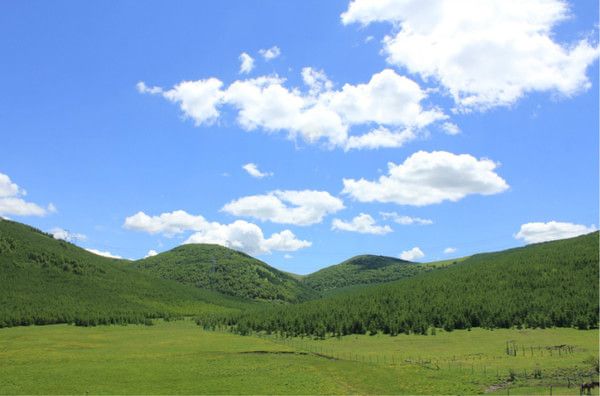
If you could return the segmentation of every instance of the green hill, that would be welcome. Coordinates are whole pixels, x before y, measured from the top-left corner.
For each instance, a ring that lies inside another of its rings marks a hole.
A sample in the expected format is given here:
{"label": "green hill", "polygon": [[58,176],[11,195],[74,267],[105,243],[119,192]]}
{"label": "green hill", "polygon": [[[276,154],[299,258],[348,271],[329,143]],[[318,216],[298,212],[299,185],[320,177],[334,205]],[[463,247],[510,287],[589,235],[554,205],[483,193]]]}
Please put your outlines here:
{"label": "green hill", "polygon": [[132,268],[148,273],[161,278],[173,280],[185,284],[216,291],[229,295],[249,299],[294,302],[302,301],[316,296],[316,293],[304,285],[291,275],[278,270],[257,259],[243,253],[217,245],[207,244],[190,244],[180,246],[164,253],[128,264]]}
{"label": "green hill", "polygon": [[434,268],[426,265],[414,263],[396,258],[383,256],[369,255],[361,255],[349,259],[339,264],[328,267],[308,275],[302,279],[305,284],[316,290],[323,291],[327,291],[352,286],[387,282],[413,276],[421,272]]}
{"label": "green hill", "polygon": [[341,294],[280,309],[272,307],[219,318],[215,316],[199,319],[199,324],[210,327],[220,320],[236,324],[236,331],[244,334],[252,330],[279,332],[290,335],[360,334],[381,332],[393,335],[403,332],[426,333],[430,327],[444,328],[448,331],[473,327],[508,328],[513,326],[542,327],[552,326],[586,328],[598,326],[599,318],[599,233],[594,233],[570,239],[532,245],[500,252],[474,255],[457,264],[390,283],[358,289],[353,292]]}
{"label": "green hill", "polygon": [[234,311],[249,304],[216,293],[160,279],[126,268],[127,261],[107,258],[96,255],[67,242],[56,240],[51,236],[29,226],[6,220],[0,220],[0,327],[19,325],[61,323],[92,324],[146,322],[148,318],[176,315],[194,315],[206,312]]}

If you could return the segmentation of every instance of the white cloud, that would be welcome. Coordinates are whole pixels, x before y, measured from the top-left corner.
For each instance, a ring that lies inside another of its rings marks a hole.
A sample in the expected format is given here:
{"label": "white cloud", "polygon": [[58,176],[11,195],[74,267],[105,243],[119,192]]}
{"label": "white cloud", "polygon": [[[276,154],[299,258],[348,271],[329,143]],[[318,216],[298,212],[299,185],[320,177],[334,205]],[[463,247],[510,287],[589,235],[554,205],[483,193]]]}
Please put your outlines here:
{"label": "white cloud", "polygon": [[[225,104],[237,110],[237,122],[244,129],[249,131],[261,129],[267,132],[285,132],[290,140],[300,139],[309,143],[324,143],[328,148],[359,149],[374,149],[382,147],[399,147],[425,132],[425,127],[448,118],[442,111],[436,108],[425,109],[421,103],[427,98],[427,93],[415,82],[389,69],[374,74],[367,83],[354,85],[346,84],[339,90],[333,90],[333,85],[323,71],[305,67],[301,73],[309,92],[286,88],[284,79],[277,76],[262,76],[255,78],[235,81],[224,89],[221,80],[214,78],[195,81],[185,81],[166,91],[156,87],[149,88],[143,83],[137,84],[140,92],[158,94],[179,105],[185,117],[193,119],[196,125],[211,124],[219,119],[221,109]],[[352,127],[367,126],[371,131],[363,134],[350,134]]]}
{"label": "white cloud", "polygon": [[279,48],[276,46],[274,46],[268,49],[260,49],[259,52],[262,57],[267,61],[269,61],[276,58],[280,56],[281,52]]}
{"label": "white cloud", "polygon": [[255,224],[240,220],[238,220],[230,224],[208,223],[206,228],[191,235],[184,243],[188,244],[193,243],[210,243],[217,244],[245,252],[249,254],[260,254],[269,253],[272,251],[294,251],[311,246],[311,242],[303,240],[299,240],[290,230],[285,230],[279,233],[272,234],[269,238],[265,238],[261,229]]}
{"label": "white cloud", "polygon": [[313,68],[309,67],[304,67],[301,72],[303,80],[309,89],[309,94],[315,96],[324,91],[330,91],[333,87],[333,83],[329,80],[327,76],[323,70],[317,70]]}
{"label": "white cloud", "polygon": [[387,225],[381,226],[377,225],[373,217],[365,213],[361,213],[350,221],[349,222],[338,219],[333,219],[331,230],[339,230],[366,234],[383,235],[394,231]]}
{"label": "white cloud", "polygon": [[63,240],[71,242],[81,241],[85,241],[88,237],[86,235],[79,233],[74,233],[64,229],[57,227],[54,228],[49,231],[55,239]]}
{"label": "white cloud", "polygon": [[0,216],[43,216],[49,213],[56,212],[56,207],[51,203],[45,208],[34,203],[25,201],[22,197],[27,194],[25,190],[19,187],[16,183],[12,182],[8,175],[0,173]]}
{"label": "white cloud", "polygon": [[400,215],[395,212],[380,212],[381,218],[388,220],[392,220],[397,223],[403,225],[410,225],[414,224],[421,225],[429,225],[434,224],[432,220],[423,218]]}
{"label": "white cloud", "polygon": [[147,254],[143,257],[146,258],[155,256],[159,253],[155,250],[152,249],[147,252]]}
{"label": "white cloud", "polygon": [[451,254],[456,252],[457,250],[457,248],[452,247],[448,247],[444,249],[443,253],[446,254]]}
{"label": "white cloud", "polygon": [[362,135],[358,136],[350,136],[347,141],[344,147],[346,151],[354,149],[366,149],[389,148],[394,148],[401,147],[406,143],[416,138],[416,134],[411,130],[407,129],[396,132],[392,132],[388,129],[380,126],[380,127]]}
{"label": "white cloud", "polygon": [[148,94],[162,94],[164,90],[160,87],[154,86],[148,86],[142,81],[141,81],[136,84],[136,89],[137,89],[139,93]]}
{"label": "white cloud", "polygon": [[475,109],[483,110],[491,107],[512,104],[529,92],[548,91],[570,96],[590,88],[591,84],[586,74],[588,68],[598,57],[598,46],[587,39],[582,39],[575,43],[559,43],[555,41],[554,29],[556,25],[569,17],[568,3],[561,0],[529,0],[525,2],[518,0],[430,0],[425,8],[419,0],[394,1],[390,0],[373,1],[367,0],[354,0],[341,16],[343,24],[358,23],[365,25],[374,22],[390,22],[393,26],[393,33],[383,39],[385,53],[389,63],[403,68],[426,79],[432,78],[448,90],[457,105],[464,110]]}
{"label": "white cloud", "polygon": [[289,139],[301,138],[310,143],[317,143],[321,138],[333,146],[341,146],[347,138],[347,127],[337,113],[323,105],[307,99],[299,91],[289,90],[283,86],[284,80],[276,77],[259,77],[259,78],[234,82],[230,85],[225,94],[225,101],[238,110],[238,122],[242,128],[250,131],[261,128],[268,132],[287,131]]}
{"label": "white cloud", "polygon": [[293,232],[289,230],[284,230],[280,232],[272,234],[269,238],[264,240],[262,248],[265,252],[276,251],[295,251],[312,245],[312,243],[308,241],[302,240],[297,239]]}
{"label": "white cloud", "polygon": [[262,178],[270,176],[274,175],[273,174],[272,172],[262,172],[259,170],[257,165],[253,163],[249,163],[242,166],[242,168],[251,176],[255,178]]}
{"label": "white cloud", "polygon": [[210,125],[216,121],[220,114],[218,108],[222,103],[223,93],[221,89],[223,83],[219,80],[215,78],[209,78],[204,80],[190,81],[184,81],[178,84],[171,89],[166,91],[159,87],[149,87],[143,82],[139,82],[136,86],[140,93],[157,95],[161,95],[166,99],[174,103],[178,103],[185,117],[193,118],[196,126],[204,124]]}
{"label": "white cloud", "polygon": [[246,196],[230,202],[223,207],[222,211],[238,216],[252,217],[264,221],[270,221],[276,223],[304,226],[320,223],[326,215],[336,212],[344,208],[343,201],[324,191],[305,190],[299,191],[290,190],[286,191],[276,190],[263,195]]}
{"label": "white cloud", "polygon": [[283,257],[285,258],[283,259],[292,259],[293,257],[293,255],[287,254],[286,253]]}
{"label": "white cloud", "polygon": [[458,155],[442,151],[427,152],[421,150],[411,155],[401,164],[397,165],[390,162],[388,166],[388,175],[383,175],[376,181],[368,181],[364,179],[343,179],[344,188],[342,192],[361,202],[389,202],[404,205],[421,206],[440,203],[447,200],[455,202],[471,194],[491,195],[505,191],[508,187],[507,182],[494,172],[498,164],[488,159],[479,159],[467,154]]}
{"label": "white cloud", "polygon": [[424,252],[418,247],[413,247],[412,249],[405,251],[404,251],[398,256],[403,260],[410,261],[414,261],[419,259],[425,256]]}
{"label": "white cloud", "polygon": [[12,197],[22,195],[26,195],[26,191],[22,189],[15,183],[13,183],[7,175],[0,173],[0,198]]}
{"label": "white cloud", "polygon": [[100,256],[117,259],[123,259],[123,257],[116,255],[113,254],[108,251],[104,251],[96,250],[97,249],[86,248],[87,251],[95,254]]}
{"label": "white cloud", "polygon": [[442,129],[446,134],[451,135],[455,135],[460,134],[461,130],[460,129],[456,124],[449,122],[444,122],[442,125]]}
{"label": "white cloud", "polygon": [[273,234],[266,239],[261,229],[255,224],[240,220],[227,224],[221,224],[217,222],[210,222],[200,215],[193,215],[181,210],[154,216],[150,216],[142,212],[126,218],[124,224],[124,228],[145,232],[152,234],[159,233],[169,236],[191,231],[195,232],[189,236],[184,243],[213,243],[245,252],[249,254],[262,254],[274,251],[292,251],[311,246],[311,242],[298,239],[289,229]]}
{"label": "white cloud", "polygon": [[580,235],[590,233],[598,229],[593,225],[589,226],[565,222],[550,221],[545,223],[541,222],[532,222],[521,225],[519,232],[515,236],[516,239],[520,239],[529,244],[574,237]]}
{"label": "white cloud", "polygon": [[240,54],[239,59],[241,63],[239,72],[244,74],[248,74],[249,73],[253,70],[254,66],[254,60],[250,55],[245,52],[244,52]]}
{"label": "white cloud", "polygon": [[422,128],[438,120],[445,119],[445,115],[439,109],[424,110],[421,103],[427,96],[417,83],[410,79],[400,75],[389,68],[373,75],[368,83],[355,85],[345,84],[340,91],[333,91],[327,92],[322,95],[321,101],[327,103],[329,107],[333,109],[345,120],[351,124],[377,123],[386,125]]}
{"label": "white cloud", "polygon": [[127,229],[146,232],[152,234],[160,233],[167,236],[171,236],[189,231],[197,231],[205,228],[207,223],[203,216],[194,216],[182,210],[177,210],[172,212],[163,213],[157,216],[150,216],[141,211],[133,215],[126,218],[123,227]]}

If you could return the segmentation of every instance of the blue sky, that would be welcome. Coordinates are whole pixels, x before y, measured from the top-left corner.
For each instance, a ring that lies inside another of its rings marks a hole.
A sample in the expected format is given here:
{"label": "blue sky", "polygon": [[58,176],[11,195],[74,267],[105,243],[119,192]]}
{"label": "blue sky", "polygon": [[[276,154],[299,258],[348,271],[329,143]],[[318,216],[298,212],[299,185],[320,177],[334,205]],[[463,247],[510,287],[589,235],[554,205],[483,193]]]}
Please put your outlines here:
{"label": "blue sky", "polygon": [[[139,2],[131,1],[73,2],[0,2],[0,214],[69,239],[83,247],[135,259],[188,242],[216,242],[244,250],[281,269],[304,274],[358,254],[371,253],[431,261],[585,233],[598,226],[598,4],[594,2],[521,2],[492,1],[473,7],[439,0],[426,9],[389,2],[307,1]],[[253,59],[252,69],[240,70],[242,52]],[[252,163],[265,177],[253,177],[243,166]]]}

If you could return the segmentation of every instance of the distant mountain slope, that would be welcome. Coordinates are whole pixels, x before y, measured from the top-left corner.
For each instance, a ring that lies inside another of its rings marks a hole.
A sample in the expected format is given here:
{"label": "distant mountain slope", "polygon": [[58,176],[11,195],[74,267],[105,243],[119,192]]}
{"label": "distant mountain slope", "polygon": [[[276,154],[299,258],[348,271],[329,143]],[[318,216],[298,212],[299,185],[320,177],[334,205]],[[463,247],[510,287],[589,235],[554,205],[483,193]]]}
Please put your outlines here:
{"label": "distant mountain slope", "polygon": [[180,246],[164,253],[128,264],[132,268],[166,279],[170,279],[185,284],[216,291],[229,295],[249,299],[294,302],[302,301],[316,296],[316,293],[304,285],[291,275],[278,270],[257,259],[245,254],[222,246],[209,244],[189,244]]}
{"label": "distant mountain slope", "polygon": [[421,272],[433,269],[433,267],[415,263],[391,257],[371,255],[361,255],[349,259],[339,264],[327,267],[304,277],[301,281],[315,290],[326,291],[342,288],[355,285],[361,285],[388,282],[404,278],[413,276]]}
{"label": "distant mountain slope", "polygon": [[[237,314],[221,319],[236,324],[237,331],[244,334],[251,330],[279,331],[295,335],[307,334],[321,336],[328,334],[374,333],[381,332],[394,335],[403,332],[426,333],[431,326],[448,330],[476,327],[501,328],[516,326],[539,327],[557,326],[561,327],[596,328],[599,323],[599,233],[595,232],[581,237],[538,244],[492,253],[474,255],[454,265],[394,282],[357,289],[353,292],[341,294],[280,309],[276,307]],[[212,326],[217,320],[213,315],[208,322],[198,321],[205,326]]]}
{"label": "distant mountain slope", "polygon": [[215,293],[156,278],[124,267],[126,261],[106,258],[96,255],[67,242],[54,239],[49,235],[26,225],[6,220],[0,220],[0,327],[18,325],[57,323],[95,324],[117,322],[143,322],[146,318],[170,315],[192,315],[210,311],[234,310],[246,305],[240,301]]}

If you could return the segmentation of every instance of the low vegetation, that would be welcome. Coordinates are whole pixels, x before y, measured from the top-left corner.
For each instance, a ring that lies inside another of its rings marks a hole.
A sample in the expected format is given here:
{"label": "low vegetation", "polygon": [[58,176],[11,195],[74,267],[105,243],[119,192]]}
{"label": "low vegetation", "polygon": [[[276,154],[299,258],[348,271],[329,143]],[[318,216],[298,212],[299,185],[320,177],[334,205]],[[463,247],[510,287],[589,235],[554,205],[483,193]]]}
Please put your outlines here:
{"label": "low vegetation", "polygon": [[[438,331],[436,336],[401,335],[397,337],[356,335],[318,340],[303,338],[280,338],[273,336],[241,336],[225,332],[205,332],[188,320],[165,322],[157,319],[154,326],[102,326],[90,328],[61,325],[0,329],[0,394],[339,394],[474,394],[488,392],[519,394],[550,394],[550,386],[554,395],[579,395],[579,384],[598,378],[594,362],[598,359],[596,331],[568,329],[506,330]],[[520,347],[516,356],[506,353],[507,340]],[[572,346],[572,352],[559,354],[557,347],[561,345]]]}

